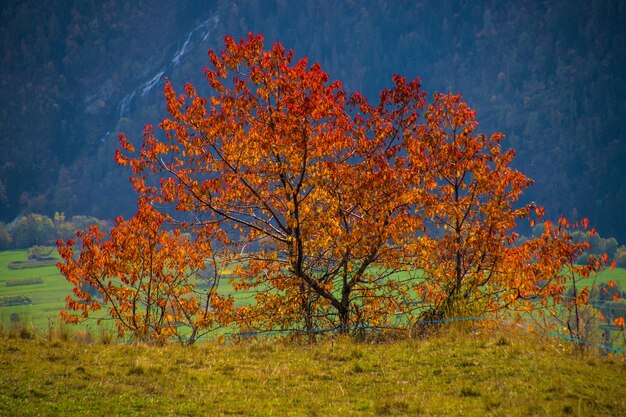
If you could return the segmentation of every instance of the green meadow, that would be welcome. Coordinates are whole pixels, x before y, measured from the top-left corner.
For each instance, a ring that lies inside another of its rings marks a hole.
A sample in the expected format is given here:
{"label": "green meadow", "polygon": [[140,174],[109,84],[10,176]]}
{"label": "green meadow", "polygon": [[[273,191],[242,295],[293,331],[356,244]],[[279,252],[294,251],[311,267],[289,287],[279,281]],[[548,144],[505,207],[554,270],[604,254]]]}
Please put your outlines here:
{"label": "green meadow", "polygon": [[[71,287],[55,266],[51,266],[12,270],[8,266],[10,262],[27,260],[27,251],[1,251],[0,256],[0,297],[27,296],[32,300],[32,304],[6,307],[0,307],[0,318],[7,321],[15,312],[24,320],[28,320],[36,329],[42,329],[47,326],[49,320],[58,320],[60,310],[64,305],[65,298],[71,291]],[[30,281],[41,281],[41,283],[22,285],[10,285]]]}
{"label": "green meadow", "polygon": [[[60,310],[64,308],[66,295],[71,294],[71,286],[59,272],[55,266],[50,266],[22,269],[10,269],[8,266],[10,262],[27,260],[27,250],[17,250],[13,251],[0,251],[0,297],[28,296],[32,300],[31,304],[25,305],[0,307],[0,321],[6,322],[17,314],[23,320],[29,323],[35,330],[42,331],[47,329],[49,325],[58,322]],[[597,284],[611,280],[618,282],[622,288],[626,288],[626,269],[616,268],[612,270],[606,269],[594,279],[587,280],[583,283],[590,286],[593,282]],[[235,292],[236,305],[254,302],[254,292]],[[222,282],[221,291],[229,291],[226,277]],[[84,325],[88,327],[95,327],[95,320],[90,320]],[[28,285],[19,285],[20,281]]]}

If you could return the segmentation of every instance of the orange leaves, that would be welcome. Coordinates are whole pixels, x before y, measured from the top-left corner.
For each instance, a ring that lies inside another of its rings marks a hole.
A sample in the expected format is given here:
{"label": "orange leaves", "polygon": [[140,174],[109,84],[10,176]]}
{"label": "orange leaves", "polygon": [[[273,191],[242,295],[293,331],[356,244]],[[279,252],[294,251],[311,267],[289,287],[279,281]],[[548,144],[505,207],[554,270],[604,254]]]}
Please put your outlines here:
{"label": "orange leaves", "polygon": [[135,150],[131,143],[127,140],[124,134],[120,134],[118,140],[123,149],[129,152],[134,152]]}
{"label": "orange leaves", "polygon": [[577,303],[578,302],[582,304],[588,304],[590,296],[590,293],[588,288],[586,287],[579,291]]}
{"label": "orange leaves", "polygon": [[626,325],[624,317],[617,317],[619,318],[615,318],[613,322],[613,325],[622,329],[623,330],[625,330],[626,329]]}
{"label": "orange leaves", "polygon": [[543,218],[545,214],[545,210],[544,207],[537,207],[536,206],[535,211],[536,214],[539,219]]}
{"label": "orange leaves", "polygon": [[[129,152],[134,152],[134,148],[130,142],[129,143],[124,134],[120,134],[118,139],[121,147],[125,150]],[[117,149],[115,151],[115,159],[118,164],[125,167],[128,163],[128,158],[124,155]]]}
{"label": "orange leaves", "polygon": [[587,229],[589,225],[589,221],[588,218],[583,218],[581,221],[582,227],[585,229]]}

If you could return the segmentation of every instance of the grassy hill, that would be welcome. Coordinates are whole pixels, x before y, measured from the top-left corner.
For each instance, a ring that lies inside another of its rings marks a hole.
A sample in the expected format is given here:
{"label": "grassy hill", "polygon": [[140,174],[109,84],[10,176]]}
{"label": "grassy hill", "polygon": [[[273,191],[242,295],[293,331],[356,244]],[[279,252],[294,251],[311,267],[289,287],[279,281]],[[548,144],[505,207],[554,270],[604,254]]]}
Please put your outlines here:
{"label": "grassy hill", "polygon": [[312,345],[264,340],[210,342],[190,347],[117,344],[84,344],[65,340],[0,338],[0,416],[64,415],[68,416],[221,415],[270,416],[372,416],[395,415],[450,416],[626,416],[626,367],[621,360],[573,354],[569,345],[509,328],[501,328],[487,334],[464,327],[446,331],[426,339],[371,343],[358,343],[349,339],[326,340]]}
{"label": "grassy hill", "polygon": [[[379,343],[357,343],[349,339],[327,339],[311,346],[266,339],[213,339],[192,347],[91,343],[96,337],[80,328],[71,335],[69,329],[56,327],[56,332],[46,337],[33,337],[33,327],[36,334],[45,335],[49,320],[56,320],[70,287],[54,267],[11,270],[7,263],[26,259],[26,251],[0,252],[0,297],[27,296],[33,301],[30,305],[0,307],[0,410],[1,416],[68,415],[161,415],[344,416],[406,415],[545,416],[574,415],[615,416],[626,415],[626,367],[622,356],[614,359],[571,354],[573,345],[562,339],[548,339],[507,327],[479,333],[467,323],[423,340],[407,340]],[[626,286],[624,270],[604,271],[598,281],[616,279]],[[7,330],[16,323],[6,323],[14,313],[21,315],[22,337]]]}

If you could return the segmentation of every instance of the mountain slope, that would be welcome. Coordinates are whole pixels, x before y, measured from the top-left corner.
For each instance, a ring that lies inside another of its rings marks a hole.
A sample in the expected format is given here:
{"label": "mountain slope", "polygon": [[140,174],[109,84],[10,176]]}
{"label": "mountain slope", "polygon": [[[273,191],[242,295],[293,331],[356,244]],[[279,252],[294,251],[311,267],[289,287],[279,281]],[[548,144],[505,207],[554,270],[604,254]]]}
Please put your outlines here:
{"label": "mountain slope", "polygon": [[5,222],[23,210],[90,214],[105,217],[131,213],[135,202],[127,180],[128,173],[111,162],[118,132],[122,131],[139,143],[144,123],[157,123],[165,114],[161,90],[164,77],[170,78],[178,88],[189,80],[205,91],[201,68],[208,64],[206,50],[221,48],[223,34],[243,36],[250,30],[264,34],[269,42],[280,41],[300,55],[321,63],[332,79],[341,79],[349,90],[361,90],[373,100],[381,89],[389,86],[391,75],[420,76],[426,91],[459,91],[476,110],[484,132],[502,131],[509,138],[505,144],[518,150],[517,167],[537,182],[525,197],[547,206],[548,215],[588,216],[601,233],[626,242],[626,222],[622,214],[626,199],[625,138],[621,123],[626,101],[626,4],[617,0],[535,2],[461,1],[338,2],[319,0],[301,3],[281,0],[219,1],[210,5],[200,1],[172,2],[154,0],[93,2],[58,0],[49,3],[12,1],[2,8],[2,42],[0,137],[0,211]]}

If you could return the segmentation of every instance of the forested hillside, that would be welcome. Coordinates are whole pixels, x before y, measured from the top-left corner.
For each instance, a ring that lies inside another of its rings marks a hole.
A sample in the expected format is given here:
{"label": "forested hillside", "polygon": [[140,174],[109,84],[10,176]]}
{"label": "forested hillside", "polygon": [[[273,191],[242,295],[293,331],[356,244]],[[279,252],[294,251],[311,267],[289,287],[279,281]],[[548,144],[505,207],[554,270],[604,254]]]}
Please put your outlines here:
{"label": "forested hillside", "polygon": [[370,96],[390,85],[391,76],[397,72],[410,78],[420,75],[425,91],[458,91],[477,111],[483,132],[502,131],[508,138],[504,145],[517,149],[516,166],[537,182],[523,198],[545,205],[549,216],[587,216],[603,236],[616,236],[620,242],[626,241],[626,223],[622,214],[626,199],[626,138],[620,123],[626,107],[626,3],[616,0],[566,0],[524,3],[513,1],[290,1],[286,0],[250,1],[107,1],[59,0],[46,2],[30,1],[5,1],[0,12],[1,53],[0,78],[0,221],[10,221],[23,210],[51,214],[57,211],[111,218],[120,213],[132,214],[135,202],[128,180],[128,173],[112,161],[118,135],[122,130],[133,142],[140,142],[143,123],[156,123],[164,116],[163,81],[166,76],[178,87],[190,80],[202,91],[202,67],[208,64],[206,51],[220,48],[224,34],[242,37],[249,31],[264,34],[269,41],[277,41],[320,64],[332,77],[343,80],[349,91],[359,90]]}

